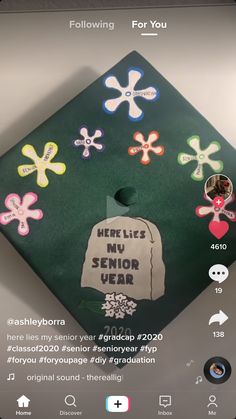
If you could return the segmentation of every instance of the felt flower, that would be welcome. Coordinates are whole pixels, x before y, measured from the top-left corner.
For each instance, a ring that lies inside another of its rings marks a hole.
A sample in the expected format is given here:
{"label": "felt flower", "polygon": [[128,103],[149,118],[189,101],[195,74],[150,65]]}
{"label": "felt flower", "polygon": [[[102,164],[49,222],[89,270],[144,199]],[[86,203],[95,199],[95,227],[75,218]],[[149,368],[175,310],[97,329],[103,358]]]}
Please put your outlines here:
{"label": "felt flower", "polygon": [[187,142],[189,145],[196,153],[195,155],[191,155],[184,153],[178,153],[178,164],[184,165],[192,161],[196,161],[197,165],[196,169],[191,173],[191,178],[196,181],[200,181],[204,179],[204,172],[203,168],[204,164],[208,164],[214,172],[219,173],[223,170],[223,162],[220,160],[212,160],[209,156],[214,153],[215,153],[221,149],[221,145],[216,141],[211,142],[206,149],[201,149],[200,144],[200,136],[193,136],[188,138]]}
{"label": "felt flower", "polygon": [[46,175],[46,170],[50,170],[57,174],[57,175],[61,175],[65,173],[66,167],[64,163],[51,162],[57,153],[58,151],[58,145],[52,142],[49,142],[45,144],[43,156],[41,157],[38,156],[33,146],[26,144],[22,149],[22,154],[27,157],[31,159],[35,164],[23,164],[18,167],[18,173],[21,177],[25,177],[34,172],[37,171],[37,182],[38,186],[43,187],[47,187],[49,183],[48,179]]}
{"label": "felt flower", "polygon": [[106,303],[102,304],[102,309],[105,310],[105,317],[114,317],[117,319],[123,319],[127,313],[130,317],[136,310],[137,305],[134,301],[130,300],[124,295],[122,293],[116,294],[117,293],[112,293],[110,294],[106,294],[105,298],[105,302]]}
{"label": "felt flower", "polygon": [[38,196],[34,192],[30,192],[25,194],[21,200],[20,196],[14,193],[8,195],[5,200],[5,206],[11,211],[5,212],[0,214],[0,224],[5,225],[9,224],[12,220],[18,220],[19,224],[18,225],[18,231],[19,235],[24,236],[28,235],[29,231],[30,231],[29,226],[27,220],[29,218],[36,220],[42,219],[43,215],[42,210],[38,209],[28,209],[38,200]]}
{"label": "felt flower", "polygon": [[133,136],[134,140],[140,143],[140,146],[132,146],[128,148],[128,154],[132,156],[136,155],[137,153],[142,152],[141,163],[145,165],[149,164],[151,160],[149,154],[151,152],[155,153],[157,155],[163,155],[164,153],[164,147],[162,146],[153,146],[153,142],[154,144],[159,138],[159,133],[156,131],[151,131],[149,134],[148,139],[145,141],[144,135],[140,132],[135,132]]}
{"label": "felt flower", "polygon": [[105,112],[109,114],[113,114],[118,108],[122,102],[128,102],[128,113],[129,119],[133,121],[137,121],[143,119],[144,113],[137,104],[135,100],[137,98],[142,98],[148,101],[154,101],[158,99],[160,95],[159,90],[151,86],[144,89],[136,89],[136,85],[143,76],[144,72],[138,68],[132,68],[128,70],[128,84],[124,87],[121,86],[117,78],[113,75],[109,75],[104,79],[104,83],[106,87],[114,89],[121,93],[119,96],[111,99],[109,99],[103,102],[103,108]]}
{"label": "felt flower", "polygon": [[105,149],[105,145],[100,143],[95,142],[97,138],[99,138],[103,137],[104,133],[101,129],[96,129],[93,134],[94,135],[90,136],[88,130],[87,126],[83,125],[84,126],[81,126],[79,130],[79,134],[81,135],[82,139],[79,138],[73,141],[73,145],[76,147],[80,147],[83,146],[84,148],[82,155],[83,160],[84,159],[89,159],[91,156],[91,150],[90,150],[93,146],[97,151],[101,152]]}
{"label": "felt flower", "polygon": [[211,199],[205,194],[204,198],[210,202],[211,202],[211,206],[198,206],[195,211],[197,216],[202,218],[210,214],[214,214],[208,226],[209,230],[215,237],[219,239],[223,237],[227,233],[229,229],[229,224],[225,221],[221,221],[220,216],[226,216],[230,221],[235,222],[236,220],[236,211],[226,210],[226,206],[235,201],[235,195],[230,195],[232,196],[226,200],[228,201],[221,202],[221,207],[215,205]]}

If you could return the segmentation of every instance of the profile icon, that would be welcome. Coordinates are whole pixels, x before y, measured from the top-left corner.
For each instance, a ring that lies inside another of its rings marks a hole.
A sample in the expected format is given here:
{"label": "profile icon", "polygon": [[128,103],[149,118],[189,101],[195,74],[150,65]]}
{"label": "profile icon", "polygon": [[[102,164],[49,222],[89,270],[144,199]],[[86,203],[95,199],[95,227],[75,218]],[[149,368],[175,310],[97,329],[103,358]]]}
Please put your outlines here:
{"label": "profile icon", "polygon": [[226,201],[232,195],[233,191],[233,185],[231,181],[228,176],[221,174],[217,174],[210,176],[207,180],[205,184],[205,193],[208,197],[210,200],[214,201],[215,198],[222,198],[222,200]]}
{"label": "profile icon", "polygon": [[211,407],[217,408],[218,406],[218,404],[216,402],[217,400],[215,395],[210,395],[209,398],[209,402],[207,406],[207,408],[213,408]]}
{"label": "profile icon", "polygon": [[208,381],[215,384],[220,384],[226,382],[229,378],[231,374],[231,366],[229,362],[225,359],[221,357],[213,357],[206,362],[204,368],[204,374]]}
{"label": "profile icon", "polygon": [[221,363],[213,363],[210,368],[210,373],[212,376],[213,377],[217,379],[220,377],[223,377],[225,373],[225,368],[223,364]]}

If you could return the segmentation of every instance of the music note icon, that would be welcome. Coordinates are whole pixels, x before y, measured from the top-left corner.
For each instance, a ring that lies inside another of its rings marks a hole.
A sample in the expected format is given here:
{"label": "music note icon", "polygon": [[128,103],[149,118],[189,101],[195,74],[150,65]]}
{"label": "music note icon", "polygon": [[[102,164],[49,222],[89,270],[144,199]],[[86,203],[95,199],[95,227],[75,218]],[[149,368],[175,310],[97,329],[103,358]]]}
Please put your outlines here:
{"label": "music note icon", "polygon": [[186,363],[187,368],[188,367],[190,367],[193,362],[194,364],[194,360],[192,360]]}
{"label": "music note icon", "polygon": [[15,373],[9,373],[9,375],[7,379],[7,381],[14,381],[15,379]]}
{"label": "music note icon", "polygon": [[196,379],[195,384],[198,384],[202,382],[203,380],[204,379],[200,376],[199,375]]}

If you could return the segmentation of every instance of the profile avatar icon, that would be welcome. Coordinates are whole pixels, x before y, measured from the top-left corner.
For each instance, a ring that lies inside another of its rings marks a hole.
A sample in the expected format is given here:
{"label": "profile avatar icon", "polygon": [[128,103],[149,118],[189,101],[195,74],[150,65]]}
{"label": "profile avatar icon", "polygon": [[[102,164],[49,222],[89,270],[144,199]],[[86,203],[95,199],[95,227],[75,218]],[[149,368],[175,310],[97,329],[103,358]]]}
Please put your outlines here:
{"label": "profile avatar icon", "polygon": [[219,363],[213,363],[210,368],[210,373],[212,376],[213,377],[218,379],[219,377],[223,377],[225,373],[225,368],[223,364]]}
{"label": "profile avatar icon", "polygon": [[232,369],[230,364],[225,358],[219,357],[213,357],[206,362],[204,368],[204,374],[207,380],[212,383],[217,384],[221,384],[225,382],[230,378]]}
{"label": "profile avatar icon", "polygon": [[207,180],[205,184],[205,193],[208,198],[213,201],[214,201],[215,198],[221,198],[223,202],[226,201],[232,196],[233,192],[233,186],[232,182],[229,178],[228,176],[221,174],[216,174],[211,176],[207,179]]}

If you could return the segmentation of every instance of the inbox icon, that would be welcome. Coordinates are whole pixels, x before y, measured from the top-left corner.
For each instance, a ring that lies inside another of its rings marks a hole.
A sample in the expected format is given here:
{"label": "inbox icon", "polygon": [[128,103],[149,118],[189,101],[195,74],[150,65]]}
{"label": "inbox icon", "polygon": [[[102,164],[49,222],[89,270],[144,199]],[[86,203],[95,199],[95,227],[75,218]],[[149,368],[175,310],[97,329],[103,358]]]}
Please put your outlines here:
{"label": "inbox icon", "polygon": [[160,395],[159,398],[159,405],[165,408],[168,407],[170,407],[172,404],[172,399],[171,395]]}
{"label": "inbox icon", "polygon": [[106,411],[109,412],[116,412],[120,413],[127,412],[130,410],[130,401],[129,397],[123,396],[108,396],[106,399]]}

